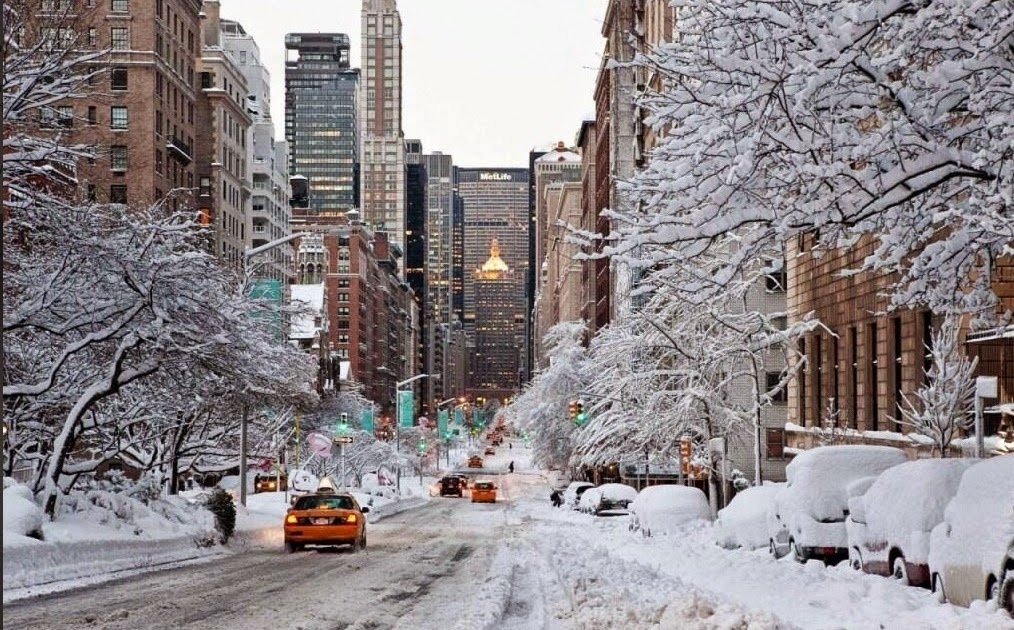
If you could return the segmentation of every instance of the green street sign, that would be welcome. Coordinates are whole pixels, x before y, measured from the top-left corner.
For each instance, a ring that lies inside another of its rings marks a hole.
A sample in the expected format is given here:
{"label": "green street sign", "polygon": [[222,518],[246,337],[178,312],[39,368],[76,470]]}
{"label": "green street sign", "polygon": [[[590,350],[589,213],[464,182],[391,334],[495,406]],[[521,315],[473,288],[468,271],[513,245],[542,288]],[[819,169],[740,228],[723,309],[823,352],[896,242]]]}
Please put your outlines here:
{"label": "green street sign", "polygon": [[374,412],[372,408],[362,409],[361,422],[361,427],[363,431],[372,434],[374,433]]}
{"label": "green street sign", "polygon": [[438,434],[442,435],[447,433],[448,427],[449,413],[445,410],[440,410],[438,413],[438,428]]}
{"label": "green street sign", "polygon": [[403,390],[398,392],[398,405],[399,425],[403,428],[413,426],[414,399],[412,390]]}

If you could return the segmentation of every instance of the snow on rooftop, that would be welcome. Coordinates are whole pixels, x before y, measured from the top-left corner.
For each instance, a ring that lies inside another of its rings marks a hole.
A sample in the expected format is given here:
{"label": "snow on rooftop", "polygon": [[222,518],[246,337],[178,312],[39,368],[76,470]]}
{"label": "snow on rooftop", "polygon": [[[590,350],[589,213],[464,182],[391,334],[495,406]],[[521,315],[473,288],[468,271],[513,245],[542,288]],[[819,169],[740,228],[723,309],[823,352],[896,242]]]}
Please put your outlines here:
{"label": "snow on rooftop", "polygon": [[292,303],[303,308],[311,309],[314,313],[301,313],[293,316],[290,334],[290,339],[312,339],[316,335],[320,328],[315,322],[316,313],[323,311],[324,303],[324,284],[295,284],[290,286]]}

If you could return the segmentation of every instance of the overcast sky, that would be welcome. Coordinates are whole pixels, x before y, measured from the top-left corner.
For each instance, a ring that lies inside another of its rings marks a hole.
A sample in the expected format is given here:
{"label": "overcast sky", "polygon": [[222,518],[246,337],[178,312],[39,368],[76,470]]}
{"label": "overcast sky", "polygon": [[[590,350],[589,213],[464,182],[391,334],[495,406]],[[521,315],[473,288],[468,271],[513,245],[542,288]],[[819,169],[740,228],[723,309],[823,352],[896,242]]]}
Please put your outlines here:
{"label": "overcast sky", "polygon": [[[563,140],[571,145],[582,120],[593,112],[593,87],[604,43],[600,30],[607,0],[398,0],[403,26],[403,126],[407,138],[421,138],[425,150],[451,153],[458,166],[527,166],[529,149]],[[360,0],[222,0],[222,18],[238,20],[257,41],[272,78],[272,111],[279,137],[284,137],[284,34],[292,32],[345,32],[352,38],[352,66],[360,67]]]}

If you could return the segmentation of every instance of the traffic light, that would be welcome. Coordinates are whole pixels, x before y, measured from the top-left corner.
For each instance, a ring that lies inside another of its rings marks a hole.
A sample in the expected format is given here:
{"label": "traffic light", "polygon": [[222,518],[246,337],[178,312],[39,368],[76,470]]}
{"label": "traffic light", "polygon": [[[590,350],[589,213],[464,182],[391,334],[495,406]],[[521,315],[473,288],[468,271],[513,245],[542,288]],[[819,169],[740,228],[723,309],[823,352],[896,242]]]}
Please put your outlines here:
{"label": "traffic light", "polygon": [[568,404],[568,419],[575,422],[578,414],[578,401],[574,400],[570,400]]}
{"label": "traffic light", "polygon": [[417,450],[420,455],[424,453],[426,449],[426,443],[424,439],[420,439],[417,445]]}
{"label": "traffic light", "polygon": [[588,419],[588,415],[584,408],[584,402],[579,400],[576,403],[576,413],[574,421],[578,426],[582,426]]}
{"label": "traffic light", "polygon": [[350,429],[348,423],[348,413],[342,412],[340,415],[339,421],[336,427],[336,434],[343,436],[348,434]]}

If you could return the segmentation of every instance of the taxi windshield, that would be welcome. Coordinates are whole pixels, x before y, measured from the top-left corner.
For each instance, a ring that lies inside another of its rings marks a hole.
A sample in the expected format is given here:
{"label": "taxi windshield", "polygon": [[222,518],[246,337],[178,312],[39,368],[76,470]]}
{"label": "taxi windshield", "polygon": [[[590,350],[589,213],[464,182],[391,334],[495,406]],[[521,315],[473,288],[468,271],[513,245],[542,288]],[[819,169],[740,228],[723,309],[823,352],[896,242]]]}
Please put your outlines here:
{"label": "taxi windshield", "polygon": [[295,510],[328,509],[340,509],[351,510],[355,509],[352,498],[347,496],[305,496],[298,499],[294,507]]}

